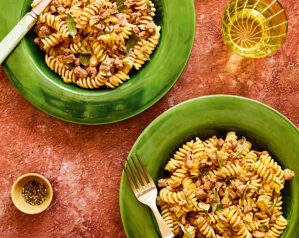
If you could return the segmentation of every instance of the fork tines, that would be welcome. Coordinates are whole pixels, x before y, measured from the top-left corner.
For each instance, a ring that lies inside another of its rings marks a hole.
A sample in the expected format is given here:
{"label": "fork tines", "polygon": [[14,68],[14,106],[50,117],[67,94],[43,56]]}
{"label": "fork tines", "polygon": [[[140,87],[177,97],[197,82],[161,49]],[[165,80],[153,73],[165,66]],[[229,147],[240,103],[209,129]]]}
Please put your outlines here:
{"label": "fork tines", "polygon": [[127,162],[127,166],[124,166],[124,170],[132,190],[136,195],[136,196],[141,194],[136,194],[141,192],[146,189],[150,187],[155,187],[155,185],[150,175],[146,169],[140,158],[136,153],[135,156],[130,157]]}

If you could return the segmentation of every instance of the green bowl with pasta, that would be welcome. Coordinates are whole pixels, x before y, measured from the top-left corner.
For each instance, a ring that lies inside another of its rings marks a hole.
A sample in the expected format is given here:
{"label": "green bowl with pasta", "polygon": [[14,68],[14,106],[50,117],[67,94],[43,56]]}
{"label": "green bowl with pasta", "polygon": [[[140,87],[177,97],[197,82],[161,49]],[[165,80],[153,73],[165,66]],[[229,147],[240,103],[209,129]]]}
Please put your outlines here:
{"label": "green bowl with pasta", "polygon": [[[53,116],[66,121],[83,124],[105,124],[124,120],[140,113],[154,104],[167,93],[179,77],[185,66],[190,55],[194,40],[195,26],[195,17],[194,4],[192,0],[166,0],[112,1],[98,0],[90,2],[76,1],[53,1],[51,5],[40,18],[35,29],[31,30],[2,66],[11,81],[17,89],[28,101],[41,110]],[[31,8],[32,0],[12,0],[8,2],[0,1],[0,7],[5,14],[0,15],[1,26],[0,33],[1,40],[13,27]]]}
{"label": "green bowl with pasta", "polygon": [[[138,153],[156,184],[159,191],[159,197],[157,203],[162,215],[177,237],[191,237],[200,234],[204,237],[228,237],[238,234],[242,237],[275,237],[292,238],[297,237],[298,231],[299,215],[299,165],[298,161],[299,149],[299,132],[295,125],[274,109],[256,101],[242,97],[226,95],[211,95],[190,100],[182,103],[172,108],[161,115],[148,126],[139,137],[131,150],[129,158]],[[147,207],[139,203],[133,194],[124,173],[122,175],[120,189],[120,206],[122,219],[127,238],[136,238],[140,237],[155,238],[160,237],[158,227],[155,222],[155,218]],[[202,151],[206,151],[202,158]]]}

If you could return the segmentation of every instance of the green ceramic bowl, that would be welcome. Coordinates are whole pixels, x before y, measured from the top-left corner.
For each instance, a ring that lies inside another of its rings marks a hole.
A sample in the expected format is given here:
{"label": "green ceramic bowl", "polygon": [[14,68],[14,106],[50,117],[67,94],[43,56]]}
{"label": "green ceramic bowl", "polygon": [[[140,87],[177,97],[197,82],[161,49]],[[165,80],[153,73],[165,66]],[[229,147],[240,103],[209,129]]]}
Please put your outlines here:
{"label": "green ceramic bowl", "polygon": [[[288,119],[273,109],[256,101],[236,96],[232,96],[217,95],[198,98],[187,101],[172,108],[161,115],[148,126],[140,136],[133,147],[129,155],[130,156],[134,153],[138,153],[141,157],[154,180],[156,181],[163,176],[165,164],[176,150],[185,142],[192,139],[196,136],[204,139],[214,135],[221,135],[230,130],[234,130],[240,135],[246,136],[253,144],[256,149],[264,149],[269,151],[273,156],[283,167],[287,167],[293,169],[297,175],[291,182],[287,182],[283,194],[284,203],[283,208],[284,213],[289,222],[288,226],[282,237],[287,238],[293,238],[298,237],[299,231],[299,201],[298,197],[299,191],[299,131]],[[123,225],[128,238],[138,238],[142,237],[151,238],[155,238],[159,237],[158,230],[153,217],[149,209],[138,202],[131,191],[124,174],[122,174],[120,189],[120,206]]]}
{"label": "green ceramic bowl", "polygon": [[[195,13],[193,0],[154,0],[157,10],[156,22],[162,27],[160,44],[152,56],[150,61],[138,72],[133,73],[131,79],[115,90],[89,90],[78,88],[77,86],[63,83],[59,76],[52,72],[45,63],[43,54],[33,42],[34,36],[33,30],[29,33],[7,60],[4,66],[6,72],[10,79],[22,95],[35,106],[47,113],[53,116],[70,122],[86,124],[101,124],[110,123],[126,119],[135,115],[143,111],[151,106],[164,96],[173,85],[181,73],[189,57],[193,44],[195,28]],[[0,6],[1,10],[0,19],[0,40],[4,37],[30,8],[30,4],[33,0],[12,0],[8,1],[0,0]]]}

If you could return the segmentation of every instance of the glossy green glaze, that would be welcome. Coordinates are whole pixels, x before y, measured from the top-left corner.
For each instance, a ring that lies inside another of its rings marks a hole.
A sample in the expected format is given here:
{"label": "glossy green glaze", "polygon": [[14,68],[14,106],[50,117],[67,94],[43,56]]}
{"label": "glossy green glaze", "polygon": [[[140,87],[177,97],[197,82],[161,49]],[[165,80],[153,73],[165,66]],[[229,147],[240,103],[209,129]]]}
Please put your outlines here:
{"label": "glossy green glaze", "polygon": [[[133,116],[143,111],[161,99],[173,85],[181,73],[189,57],[193,45],[195,26],[195,19],[194,4],[192,0],[155,0],[157,11],[156,22],[162,27],[161,36],[161,41],[150,61],[143,67],[141,71],[133,73],[131,79],[120,87],[113,90],[87,90],[79,88],[73,85],[63,83],[59,76],[52,72],[46,65],[44,61],[44,55],[33,42],[34,35],[32,30],[10,56],[4,65],[5,70],[10,79],[22,95],[35,106],[47,113],[61,119],[72,122],[86,124],[102,124],[116,122]],[[4,37],[30,8],[30,4],[32,0],[12,0],[8,1],[0,0],[0,6],[1,10],[0,19],[0,40]]]}
{"label": "glossy green glaze", "polygon": [[[299,227],[299,201],[298,197],[299,191],[299,131],[288,119],[273,109],[256,101],[236,96],[214,95],[190,100],[174,107],[161,115],[150,124],[139,137],[132,149],[129,156],[137,152],[141,157],[153,178],[156,181],[163,176],[164,167],[166,163],[175,151],[185,142],[192,139],[196,136],[204,139],[214,135],[222,135],[229,130],[235,130],[240,135],[244,135],[252,142],[255,148],[268,150],[273,156],[283,167],[287,167],[293,169],[297,176],[291,182],[287,182],[286,186],[283,192],[284,206],[284,213],[289,222],[289,226],[282,236],[285,238],[293,238],[298,237]],[[145,206],[141,205],[135,198],[131,191],[124,174],[122,174],[120,189],[120,205],[123,224],[128,238],[138,238],[142,237],[151,238],[155,238],[159,237],[157,227],[149,209]]]}

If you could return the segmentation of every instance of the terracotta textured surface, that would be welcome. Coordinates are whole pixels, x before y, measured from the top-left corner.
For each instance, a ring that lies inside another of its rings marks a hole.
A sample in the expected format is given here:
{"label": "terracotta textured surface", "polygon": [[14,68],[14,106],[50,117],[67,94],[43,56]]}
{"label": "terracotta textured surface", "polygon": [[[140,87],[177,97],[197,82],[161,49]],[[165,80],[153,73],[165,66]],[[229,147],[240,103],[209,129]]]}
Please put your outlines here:
{"label": "terracotta textured surface", "polygon": [[[220,30],[221,17],[227,1],[207,0],[195,0],[197,25],[195,45],[189,62],[183,74],[171,91],[157,104],[140,115],[120,123],[104,126],[85,126],[69,124],[51,117],[39,111],[23,99],[16,91],[0,69],[0,209],[0,237],[13,238],[42,237],[70,237],[74,238],[85,237],[125,237],[121,222],[118,201],[119,184],[122,166],[131,147],[138,136],[149,123],[160,114],[169,108],[185,100],[203,95],[224,93],[240,95],[259,100],[279,110],[299,127],[299,53],[298,48],[299,38],[299,10],[296,0],[287,0],[281,1],[287,11],[290,23],[288,37],[282,49],[274,56],[258,60],[243,60],[233,71],[228,62],[232,52],[223,43]],[[17,211],[10,200],[10,189],[14,180],[25,172],[38,172],[49,178],[54,188],[54,200],[49,210],[42,214],[35,216],[27,216]]]}

